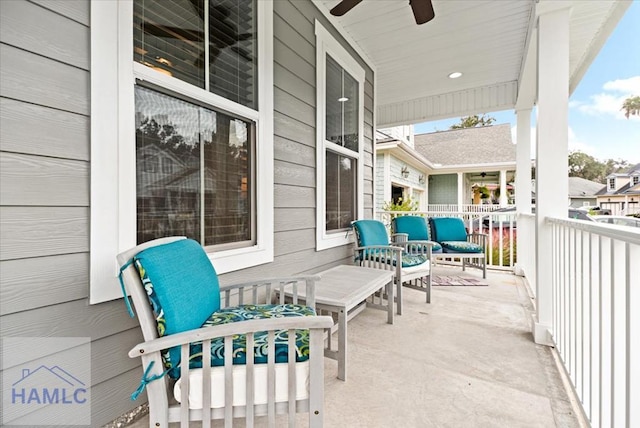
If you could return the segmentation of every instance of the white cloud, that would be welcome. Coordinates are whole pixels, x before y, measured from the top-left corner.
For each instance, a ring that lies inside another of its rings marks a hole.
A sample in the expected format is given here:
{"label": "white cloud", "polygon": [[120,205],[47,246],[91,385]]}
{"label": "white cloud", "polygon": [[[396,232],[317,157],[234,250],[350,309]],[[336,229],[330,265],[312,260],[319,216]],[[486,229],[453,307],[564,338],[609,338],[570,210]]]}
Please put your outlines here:
{"label": "white cloud", "polygon": [[[598,150],[594,147],[586,143],[580,138],[575,133],[571,127],[568,128],[568,151],[580,151],[595,157],[597,156]],[[532,160],[536,158],[536,144],[537,140],[536,127],[531,127],[531,151],[530,155]],[[517,144],[517,126],[512,126],[511,129],[512,141]]]}
{"label": "white cloud", "polygon": [[607,82],[603,85],[603,89],[609,91],[614,91],[623,93],[627,95],[633,95],[640,94],[640,76],[635,76],[628,79],[620,79],[612,81]]}
{"label": "white cloud", "polygon": [[[576,101],[572,100],[569,104],[569,108],[575,108],[579,111],[592,116],[608,115],[623,120],[627,120],[621,107],[625,99],[632,95],[636,95],[640,94],[640,76],[636,76],[626,79],[622,79],[606,82],[603,86],[603,92],[598,93],[590,96],[588,102]],[[629,120],[640,121],[640,116],[630,116]]]}

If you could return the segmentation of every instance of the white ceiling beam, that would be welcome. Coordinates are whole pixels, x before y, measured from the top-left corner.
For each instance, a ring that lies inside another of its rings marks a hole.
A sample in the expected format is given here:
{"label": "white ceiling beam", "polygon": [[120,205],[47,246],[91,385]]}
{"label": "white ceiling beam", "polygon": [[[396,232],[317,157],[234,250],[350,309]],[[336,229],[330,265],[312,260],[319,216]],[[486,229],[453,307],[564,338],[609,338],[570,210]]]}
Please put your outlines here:
{"label": "white ceiling beam", "polygon": [[472,89],[424,97],[401,102],[379,105],[377,111],[378,127],[385,127],[417,123],[467,115],[512,109],[515,105],[517,93],[517,81],[511,81]]}

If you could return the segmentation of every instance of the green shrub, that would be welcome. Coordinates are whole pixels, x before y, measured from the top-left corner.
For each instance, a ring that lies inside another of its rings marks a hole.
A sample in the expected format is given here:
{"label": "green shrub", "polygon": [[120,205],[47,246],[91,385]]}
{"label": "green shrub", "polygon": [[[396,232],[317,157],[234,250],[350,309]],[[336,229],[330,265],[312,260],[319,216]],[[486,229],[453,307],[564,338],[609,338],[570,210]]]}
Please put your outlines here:
{"label": "green shrub", "polygon": [[385,211],[417,211],[419,205],[417,201],[413,201],[410,197],[405,198],[399,197],[397,203],[394,201],[389,201],[384,203],[382,209]]}

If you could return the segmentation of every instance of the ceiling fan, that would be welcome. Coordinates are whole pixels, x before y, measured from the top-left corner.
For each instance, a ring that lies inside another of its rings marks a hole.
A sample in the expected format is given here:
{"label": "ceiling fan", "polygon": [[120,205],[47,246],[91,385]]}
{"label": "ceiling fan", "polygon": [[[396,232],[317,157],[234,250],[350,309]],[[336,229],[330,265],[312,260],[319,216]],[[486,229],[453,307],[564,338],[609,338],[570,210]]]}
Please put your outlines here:
{"label": "ceiling fan", "polygon": [[[431,21],[435,16],[431,0],[409,0],[410,5],[411,5],[416,22],[419,25]],[[342,16],[358,4],[363,0],[343,0],[330,10],[330,13],[335,16]]]}

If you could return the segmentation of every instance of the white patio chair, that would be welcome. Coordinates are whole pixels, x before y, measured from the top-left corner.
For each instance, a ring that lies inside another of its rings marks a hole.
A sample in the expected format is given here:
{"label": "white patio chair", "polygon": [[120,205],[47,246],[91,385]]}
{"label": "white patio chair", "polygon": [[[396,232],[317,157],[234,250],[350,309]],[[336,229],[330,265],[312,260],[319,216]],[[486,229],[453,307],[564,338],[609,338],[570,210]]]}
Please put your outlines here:
{"label": "white patio chair", "polygon": [[[405,239],[401,242],[391,243],[385,226],[381,221],[369,219],[355,221],[352,223],[357,239],[354,258],[357,265],[390,270],[395,272],[397,308],[397,314],[402,315],[402,285],[418,289],[426,292],[426,302],[430,304],[431,294],[431,248],[434,243],[429,241],[414,241],[410,242]],[[413,280],[426,283],[423,287],[412,284]]]}
{"label": "white patio chair", "polygon": [[[146,387],[150,412],[149,427],[167,427],[169,422],[180,422],[182,427],[188,427],[192,421],[202,421],[202,427],[209,427],[212,419],[224,419],[225,427],[233,426],[233,418],[243,417],[247,427],[254,426],[255,416],[267,415],[269,426],[275,426],[276,414],[289,413],[289,426],[295,426],[296,412],[308,412],[309,427],[323,426],[323,333],[334,324],[330,317],[314,316],[314,277],[286,278],[223,286],[219,286],[217,276],[205,252],[197,242],[180,237],[159,239],[140,245],[119,255],[117,259],[121,266],[121,286],[129,291],[136,309],[145,341],[131,349],[129,357],[141,357],[143,373],[141,385],[131,398],[137,397]],[[267,305],[276,290],[290,290],[293,297],[292,304]],[[299,287],[305,287],[306,305],[299,305],[296,297]]]}

